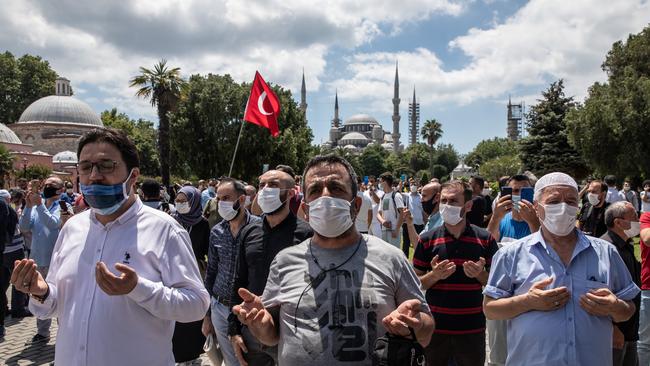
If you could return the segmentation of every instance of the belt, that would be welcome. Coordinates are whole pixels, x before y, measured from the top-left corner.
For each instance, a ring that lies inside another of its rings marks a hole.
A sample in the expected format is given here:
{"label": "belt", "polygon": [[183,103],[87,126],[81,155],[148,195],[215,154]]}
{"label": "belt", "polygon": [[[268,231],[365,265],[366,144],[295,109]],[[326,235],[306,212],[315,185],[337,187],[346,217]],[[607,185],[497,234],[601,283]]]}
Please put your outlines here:
{"label": "belt", "polygon": [[232,307],[230,306],[234,305],[231,300],[224,297],[216,296],[214,296],[215,300],[221,304],[227,307]]}

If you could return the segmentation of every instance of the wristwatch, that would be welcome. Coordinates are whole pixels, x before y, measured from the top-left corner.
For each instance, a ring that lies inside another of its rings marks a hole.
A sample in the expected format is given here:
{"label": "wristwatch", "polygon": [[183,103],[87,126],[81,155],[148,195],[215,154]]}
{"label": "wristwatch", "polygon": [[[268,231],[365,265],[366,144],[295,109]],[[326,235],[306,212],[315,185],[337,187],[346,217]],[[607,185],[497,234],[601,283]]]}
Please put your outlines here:
{"label": "wristwatch", "polygon": [[30,293],[29,295],[33,298],[40,302],[42,305],[49,296],[50,292],[49,284],[48,286],[45,294],[41,296],[35,295]]}

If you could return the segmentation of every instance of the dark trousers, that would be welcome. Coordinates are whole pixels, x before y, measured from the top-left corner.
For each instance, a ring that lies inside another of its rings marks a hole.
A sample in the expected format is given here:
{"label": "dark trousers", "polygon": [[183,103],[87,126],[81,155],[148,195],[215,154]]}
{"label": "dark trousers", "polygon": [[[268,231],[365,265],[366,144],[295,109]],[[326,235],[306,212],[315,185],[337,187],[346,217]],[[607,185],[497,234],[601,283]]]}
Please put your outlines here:
{"label": "dark trousers", "polygon": [[425,349],[425,355],[428,366],[448,366],[451,359],[453,359],[456,366],[481,366],[485,364],[486,349],[485,338],[485,331],[473,334],[459,335],[433,334],[430,344]]}
{"label": "dark trousers", "polygon": [[[403,224],[402,229],[402,249],[406,257],[408,258],[410,253],[410,248],[411,244],[410,239],[408,233],[408,229],[406,224]],[[415,229],[418,234],[424,229],[424,225],[414,225]],[[417,244],[418,243],[413,243],[413,244],[414,249]]]}
{"label": "dark trousers", "polygon": [[637,341],[625,341],[623,349],[613,349],[613,366],[639,366],[639,363],[637,351]]}
{"label": "dark trousers", "polygon": [[273,366],[277,364],[278,348],[277,346],[269,347],[264,345],[256,339],[245,325],[242,329],[242,336],[248,350],[248,353],[244,353],[244,357],[249,366]]}
{"label": "dark trousers", "polygon": [[[4,325],[5,311],[8,306],[8,300],[6,294],[7,290],[9,287],[11,274],[14,267],[14,261],[24,259],[24,254],[23,250],[19,250],[2,255],[2,262],[0,268],[0,325]],[[15,314],[24,312],[27,295],[18,291],[12,285],[12,290],[11,311]]]}

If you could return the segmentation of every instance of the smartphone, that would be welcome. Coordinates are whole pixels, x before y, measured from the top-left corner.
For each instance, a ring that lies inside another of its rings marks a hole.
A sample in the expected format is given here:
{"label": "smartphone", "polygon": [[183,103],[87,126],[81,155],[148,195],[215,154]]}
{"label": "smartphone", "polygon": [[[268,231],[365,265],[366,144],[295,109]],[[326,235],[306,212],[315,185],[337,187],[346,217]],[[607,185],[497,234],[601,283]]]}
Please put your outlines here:
{"label": "smartphone", "polygon": [[521,193],[520,193],[522,201],[523,200],[525,200],[531,203],[533,203],[534,197],[534,188],[532,187],[525,187],[521,188]]}
{"label": "smartphone", "polygon": [[501,192],[500,196],[503,197],[507,195],[513,196],[512,195],[512,187],[506,186],[502,187],[501,188]]}
{"label": "smartphone", "polygon": [[60,200],[59,201],[60,210],[63,212],[68,212],[68,209],[66,201]]}

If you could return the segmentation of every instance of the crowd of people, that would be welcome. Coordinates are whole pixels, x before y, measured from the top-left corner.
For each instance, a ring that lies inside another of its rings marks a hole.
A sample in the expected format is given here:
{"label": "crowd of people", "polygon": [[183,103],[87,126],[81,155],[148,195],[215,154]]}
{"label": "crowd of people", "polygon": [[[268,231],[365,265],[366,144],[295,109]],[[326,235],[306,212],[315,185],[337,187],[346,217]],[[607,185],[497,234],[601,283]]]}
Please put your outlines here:
{"label": "crowd of people", "polygon": [[[47,343],[53,317],[58,325],[55,358],[56,365],[198,365],[207,338],[214,338],[225,365],[485,365],[650,365],[650,181],[644,182],[640,193],[626,180],[619,192],[616,177],[588,180],[580,187],[572,177],[558,171],[538,178],[528,173],[503,178],[493,185],[478,176],[463,180],[419,182],[386,174],[361,178],[346,160],[331,154],[310,159],[301,175],[285,164],[264,172],[253,185],[232,177],[179,183],[171,187],[140,177],[138,154],[134,144],[118,130],[105,129],[88,132],[79,140],[78,153],[79,192],[55,175],[43,180],[19,180],[15,188],[0,191],[0,234],[0,252],[2,256],[0,318],[37,316],[37,332],[29,343]],[[375,348],[380,339],[410,347],[413,357],[384,357]],[[640,235],[642,262],[635,259],[634,238]],[[5,327],[0,322],[0,337],[5,337]],[[11,305],[5,295],[11,285]]]}

